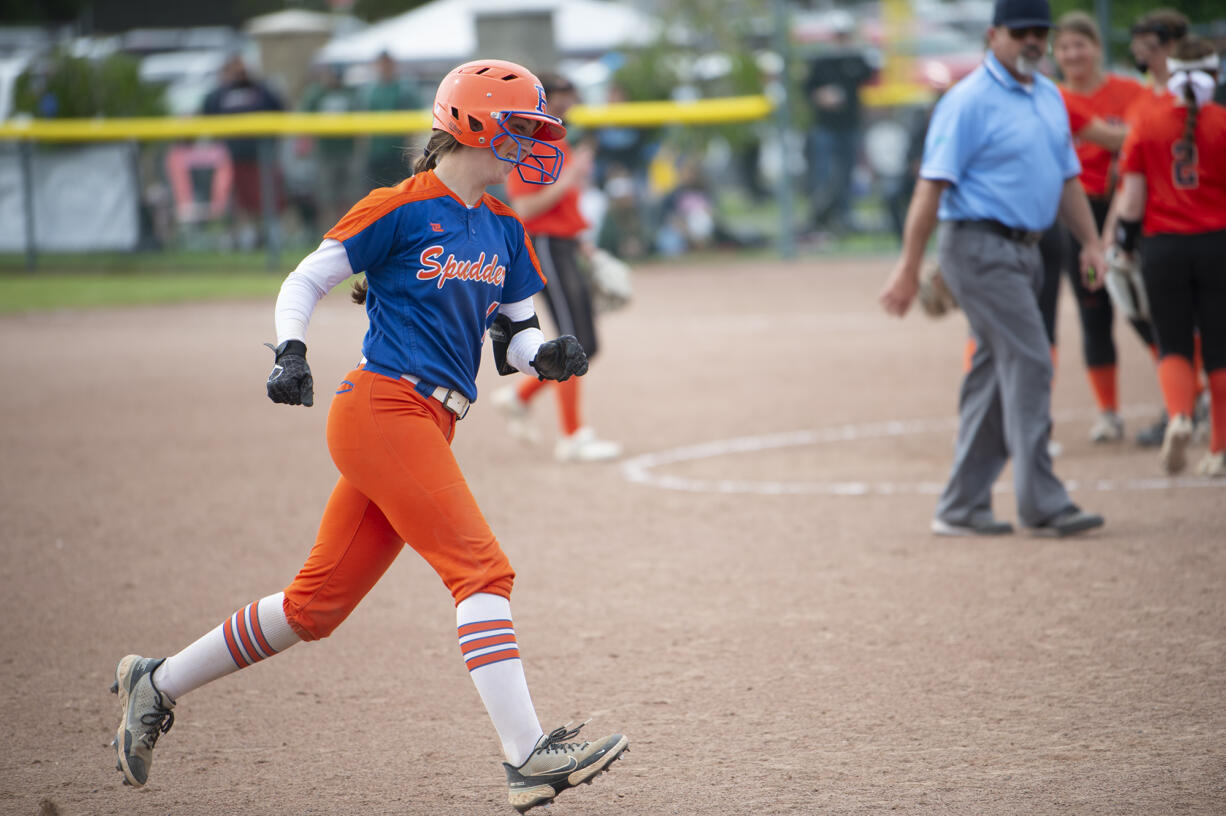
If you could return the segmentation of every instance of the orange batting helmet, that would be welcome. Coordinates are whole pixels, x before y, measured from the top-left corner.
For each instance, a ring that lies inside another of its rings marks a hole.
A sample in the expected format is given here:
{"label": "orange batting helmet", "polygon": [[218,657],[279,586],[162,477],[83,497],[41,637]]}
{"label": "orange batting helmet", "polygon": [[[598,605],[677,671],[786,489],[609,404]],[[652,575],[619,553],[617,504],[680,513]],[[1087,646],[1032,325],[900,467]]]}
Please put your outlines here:
{"label": "orange batting helmet", "polygon": [[[452,134],[461,144],[474,148],[489,147],[502,159],[516,166],[521,178],[527,183],[546,184],[555,181],[562,164],[562,153],[556,146],[547,143],[565,138],[566,130],[559,118],[546,113],[546,96],[540,80],[523,66],[504,60],[487,59],[468,62],[451,70],[440,84],[436,94],[433,111],[433,127]],[[511,133],[505,125],[513,116],[539,123],[529,137]],[[512,158],[500,155],[495,147],[506,137],[517,145],[516,155]]]}

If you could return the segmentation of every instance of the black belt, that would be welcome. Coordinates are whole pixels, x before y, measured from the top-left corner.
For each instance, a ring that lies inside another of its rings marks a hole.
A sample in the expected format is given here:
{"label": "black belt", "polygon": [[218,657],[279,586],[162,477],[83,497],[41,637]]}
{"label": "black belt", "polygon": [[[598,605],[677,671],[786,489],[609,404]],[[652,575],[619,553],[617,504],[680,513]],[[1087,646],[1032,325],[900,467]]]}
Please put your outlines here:
{"label": "black belt", "polygon": [[975,229],[991,232],[1009,240],[1029,245],[1037,244],[1042,236],[1042,232],[1031,231],[1010,227],[1000,222],[993,220],[959,220],[952,222],[955,227]]}

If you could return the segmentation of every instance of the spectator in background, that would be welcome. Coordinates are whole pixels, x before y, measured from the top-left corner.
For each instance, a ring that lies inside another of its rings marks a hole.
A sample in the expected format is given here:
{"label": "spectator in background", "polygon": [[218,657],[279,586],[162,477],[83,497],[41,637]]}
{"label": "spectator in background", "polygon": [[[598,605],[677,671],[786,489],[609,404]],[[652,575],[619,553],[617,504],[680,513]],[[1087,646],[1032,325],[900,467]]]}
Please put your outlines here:
{"label": "spectator in background", "polygon": [[[644,216],[647,205],[647,170],[653,150],[654,131],[649,129],[617,126],[603,126],[594,130],[595,154],[594,183],[607,197],[608,209],[600,224],[598,245],[621,258],[636,259],[649,255],[651,242]],[[606,104],[617,105],[628,101],[625,89],[614,80],[607,89]]]}
{"label": "spectator in background", "polygon": [[[396,63],[389,53],[383,51],[376,60],[376,80],[367,91],[366,108],[373,111],[415,110],[423,107],[422,99],[416,89],[398,78]],[[388,186],[396,184],[409,174],[404,155],[404,137],[396,135],[375,135],[370,138],[367,160],[367,182],[376,186]]]}
{"label": "spectator in background", "polygon": [[854,43],[855,20],[846,12],[838,12],[834,19],[834,43],[829,51],[811,60],[804,88],[806,98],[814,105],[815,119],[809,146],[812,186],[813,228],[819,231],[845,232],[852,227],[851,210],[852,176],[860,147],[862,108],[859,89],[877,73],[862,48]]}
{"label": "spectator in background", "polygon": [[[252,249],[268,240],[267,229],[259,229],[263,208],[260,174],[261,152],[274,164],[270,171],[274,212],[279,212],[284,206],[284,192],[279,168],[275,166],[274,140],[269,138],[234,138],[224,141],[232,159],[234,178],[234,206],[232,223],[236,247],[243,249]],[[203,115],[221,115],[284,110],[285,106],[281,99],[264,84],[251,77],[241,55],[234,55],[222,67],[219,86],[205,97],[202,106]]]}
{"label": "spectator in background", "polygon": [[[314,141],[315,196],[321,222],[326,230],[334,226],[360,196],[355,181],[354,169],[355,139],[350,136],[340,137],[316,137]],[[347,113],[358,109],[358,101],[353,92],[343,85],[340,69],[332,66],[325,66],[320,69],[319,79],[307,88],[304,94],[302,105],[304,111],[324,113]]]}

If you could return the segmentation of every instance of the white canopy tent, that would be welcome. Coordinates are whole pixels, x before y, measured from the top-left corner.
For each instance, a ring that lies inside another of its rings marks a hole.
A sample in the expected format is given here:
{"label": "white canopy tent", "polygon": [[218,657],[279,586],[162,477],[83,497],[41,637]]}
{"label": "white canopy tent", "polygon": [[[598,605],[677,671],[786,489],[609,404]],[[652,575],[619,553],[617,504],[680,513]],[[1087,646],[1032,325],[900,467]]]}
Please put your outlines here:
{"label": "white canopy tent", "polygon": [[345,65],[369,62],[386,50],[401,65],[441,66],[445,69],[477,56],[477,16],[492,11],[504,17],[518,12],[529,13],[552,12],[556,49],[559,56],[566,59],[591,58],[625,45],[645,45],[655,38],[659,22],[629,5],[603,0],[500,0],[496,4],[483,0],[436,0],[413,10],[372,25],[365,30],[333,39],[316,54],[315,62]]}

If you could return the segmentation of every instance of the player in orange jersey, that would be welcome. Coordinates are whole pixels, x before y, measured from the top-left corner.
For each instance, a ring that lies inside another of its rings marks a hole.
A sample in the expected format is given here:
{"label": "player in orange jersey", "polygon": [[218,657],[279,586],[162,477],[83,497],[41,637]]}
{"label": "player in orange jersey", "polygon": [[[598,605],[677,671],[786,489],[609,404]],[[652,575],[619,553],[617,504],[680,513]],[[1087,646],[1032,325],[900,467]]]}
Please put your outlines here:
{"label": "player in orange jersey", "polygon": [[[1125,111],[1125,123],[1130,126],[1144,119],[1149,106],[1162,100],[1168,95],[1167,84],[1169,77],[1167,60],[1187,34],[1189,22],[1185,15],[1175,9],[1163,7],[1154,9],[1140,16],[1133,25],[1130,34],[1130,51],[1138,70],[1149,79],[1149,91],[1135,98]],[[1167,417],[1165,413],[1155,422],[1139,431],[1136,437],[1137,445],[1159,447],[1164,439]],[[1110,244],[1115,231],[1116,211],[1120,201],[1118,188],[1102,227],[1104,244]],[[1131,269],[1132,277],[1139,277],[1139,269]],[[1156,357],[1157,350],[1155,345],[1152,350]]]}
{"label": "player in orange jersey", "polygon": [[[594,156],[591,147],[584,144],[572,149],[563,141],[558,144],[566,157],[566,165],[557,182],[550,186],[532,185],[511,176],[506,189],[513,207],[526,224],[548,281],[542,293],[558,332],[575,335],[591,360],[599,349],[592,292],[581,266],[580,254],[591,249],[582,238],[589,225],[580,210],[580,197],[592,173]],[[562,462],[595,462],[613,459],[621,454],[621,444],[601,438],[583,421],[580,380],[576,377],[560,383],[551,383],[532,377],[495,393],[492,401],[506,413],[512,434],[531,442],[535,434],[527,415],[529,403],[546,387],[556,392],[560,435],[555,448],[555,457]],[[580,100],[572,82],[559,74],[545,74],[541,77],[548,99],[548,111],[564,120],[569,109]]]}
{"label": "player in orange jersey", "polygon": [[[1115,156],[1126,134],[1124,116],[1131,103],[1147,92],[1140,83],[1104,72],[1101,39],[1096,22],[1084,12],[1068,12],[1057,21],[1052,53],[1064,79],[1060,89],[1068,110],[1075,146],[1082,168],[1080,179],[1085,189],[1099,230],[1103,228],[1115,183]],[[1114,308],[1107,289],[1089,290],[1084,284],[1078,271],[1068,264],[1068,278],[1073,289],[1083,332],[1083,353],[1090,383],[1100,413],[1089,434],[1092,441],[1101,443],[1122,440],[1125,427],[1119,414],[1116,346],[1113,339]],[[1153,333],[1148,321],[1138,316],[1129,316],[1130,323],[1147,346],[1153,346]],[[1070,237],[1075,249],[1071,256],[1076,257],[1081,247]]]}
{"label": "player in orange jersey", "polygon": [[498,369],[562,381],[587,371],[586,356],[573,335],[545,341],[531,303],[545,282],[524,225],[510,208],[487,193],[486,187],[505,182],[510,170],[538,185],[556,181],[563,156],[553,143],[566,136],[562,121],[546,112],[546,95],[538,79],[521,65],[499,60],[478,60],[454,68],[439,85],[434,106],[434,131],[411,177],[392,187],[376,189],[355,205],[285,280],[277,300],[275,320],[279,346],[266,389],[273,402],[312,405],[313,379],[305,358],[307,325],[319,299],[338,284],[364,271],[366,287],[359,291],[370,318],[359,367],[345,377],[332,400],[327,423],[328,448],[341,475],[329,500],[310,556],[287,588],[248,605],[168,659],[126,656],[117,665],[115,686],[123,713],[116,737],[117,765],[129,785],[146,784],[155,742],[174,723],[174,707],[182,695],[297,644],[326,637],[344,621],[408,543],[435,569],[454,599],[459,644],[467,669],[502,744],[509,803],[522,813],[603,772],[628,746],[620,733],[590,741],[576,739],[579,728],[542,731],[527,685],[508,602],[515,574],[478,507],[450,448],[457,424],[477,395],[475,380],[487,331]]}
{"label": "player in orange jersey", "polygon": [[1122,151],[1123,186],[1115,239],[1122,252],[1140,251],[1144,281],[1159,345],[1159,378],[1169,418],[1160,459],[1167,474],[1179,473],[1186,465],[1197,386],[1194,359],[1195,332],[1200,331],[1205,370],[1208,374],[1211,430],[1209,451],[1199,466],[1200,474],[1226,476],[1226,318],[1226,176],[1226,108],[1211,101],[1221,63],[1210,43],[1191,36],[1181,43],[1168,63],[1170,96],[1161,104],[1152,104],[1146,117],[1131,128]]}

